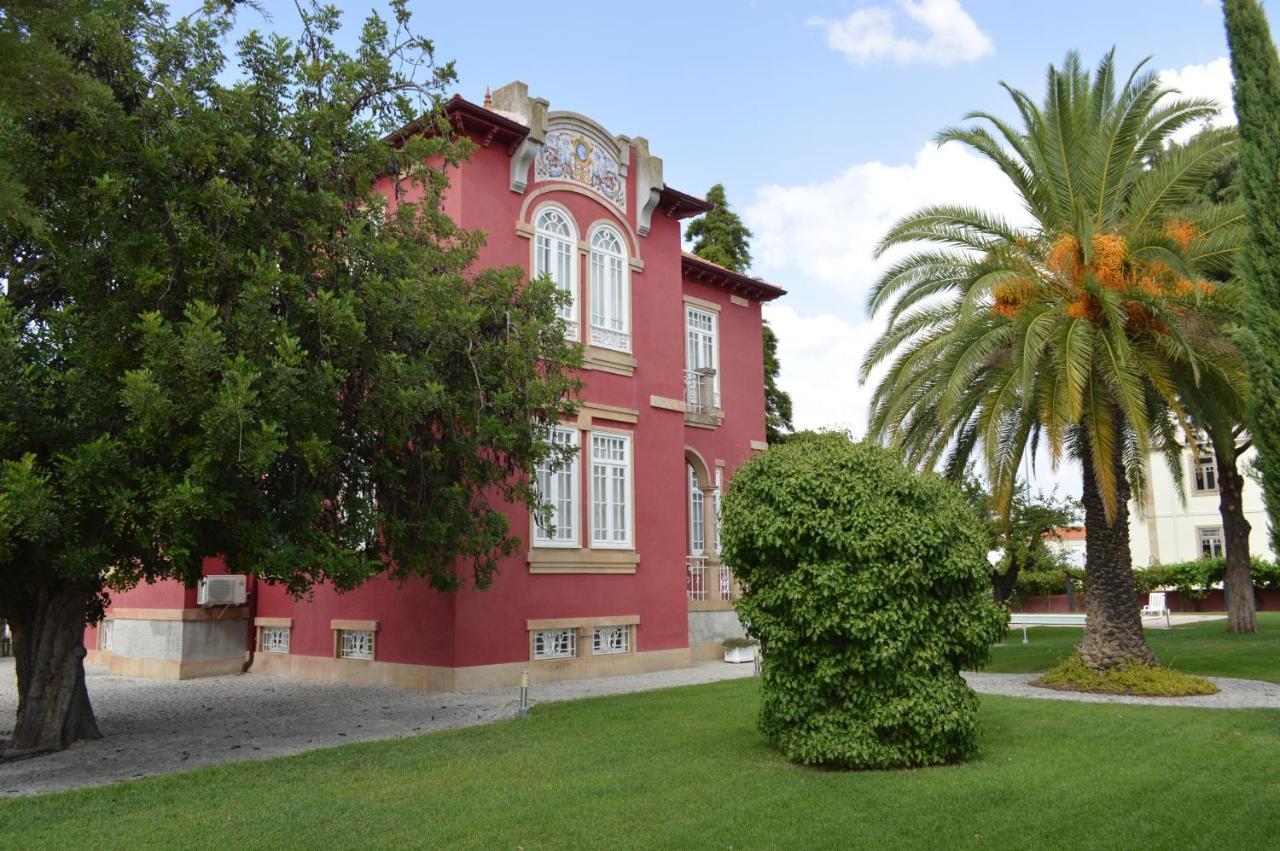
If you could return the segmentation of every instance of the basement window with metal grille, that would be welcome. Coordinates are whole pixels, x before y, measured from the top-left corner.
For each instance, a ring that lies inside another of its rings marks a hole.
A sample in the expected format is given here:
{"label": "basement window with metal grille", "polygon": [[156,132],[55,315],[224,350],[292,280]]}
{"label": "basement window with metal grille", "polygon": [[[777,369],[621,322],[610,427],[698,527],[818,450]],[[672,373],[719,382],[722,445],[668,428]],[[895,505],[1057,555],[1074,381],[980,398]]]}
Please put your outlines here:
{"label": "basement window with metal grille", "polygon": [[577,635],[575,629],[566,629],[562,630],[542,630],[534,632],[534,660],[572,658],[576,656],[576,639]]}
{"label": "basement window with metal grille", "polygon": [[290,646],[290,629],[283,627],[264,627],[262,631],[262,651],[270,653],[288,654]]}
{"label": "basement window with metal grille", "polygon": [[340,658],[363,660],[374,660],[374,635],[373,631],[357,630],[340,630]]}
{"label": "basement window with metal grille", "polygon": [[593,654],[598,655],[625,653],[630,650],[630,626],[607,626],[605,627],[595,627],[593,633]]}

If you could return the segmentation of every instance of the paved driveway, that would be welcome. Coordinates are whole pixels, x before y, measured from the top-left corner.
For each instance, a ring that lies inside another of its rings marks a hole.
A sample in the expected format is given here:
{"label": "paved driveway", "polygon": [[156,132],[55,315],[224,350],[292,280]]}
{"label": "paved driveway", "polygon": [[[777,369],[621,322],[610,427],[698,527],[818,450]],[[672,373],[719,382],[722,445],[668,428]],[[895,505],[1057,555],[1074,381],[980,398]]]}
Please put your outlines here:
{"label": "paved driveway", "polygon": [[[519,688],[460,694],[341,685],[254,674],[175,681],[111,676],[102,668],[87,668],[87,684],[105,739],[77,745],[63,752],[0,765],[0,798],[93,785],[216,764],[286,755],[346,743],[404,736],[513,718],[518,708]],[[532,686],[532,703],[625,693],[750,676],[753,666],[712,662],[681,670]],[[0,739],[12,729],[16,711],[16,682],[12,658],[0,659]]]}

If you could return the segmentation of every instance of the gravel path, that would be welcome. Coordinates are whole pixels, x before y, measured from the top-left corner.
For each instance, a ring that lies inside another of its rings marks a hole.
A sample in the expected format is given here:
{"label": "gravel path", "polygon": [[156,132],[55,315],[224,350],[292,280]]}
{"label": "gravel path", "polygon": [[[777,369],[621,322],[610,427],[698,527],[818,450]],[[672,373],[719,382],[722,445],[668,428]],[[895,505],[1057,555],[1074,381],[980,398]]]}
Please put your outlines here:
{"label": "gravel path", "polygon": [[[294,754],[322,747],[477,725],[517,716],[519,688],[459,694],[342,685],[254,674],[175,681],[111,676],[103,668],[87,668],[87,683],[104,739],[80,744],[62,752],[0,765],[0,798],[96,785],[211,765]],[[627,676],[534,685],[529,691],[532,704],[627,693],[751,676],[754,666],[710,662],[686,669]],[[0,739],[12,729],[16,712],[16,681],[12,659],[0,659]]]}
{"label": "gravel path", "polygon": [[1280,685],[1261,681],[1230,678],[1207,677],[1222,690],[1214,695],[1171,698],[1109,695],[1061,691],[1033,686],[1029,683],[1038,677],[1039,673],[1015,674],[976,672],[964,672],[963,676],[974,690],[981,693],[1018,697],[1098,703],[1116,703],[1167,706],[1219,708],[1265,708],[1280,709]]}

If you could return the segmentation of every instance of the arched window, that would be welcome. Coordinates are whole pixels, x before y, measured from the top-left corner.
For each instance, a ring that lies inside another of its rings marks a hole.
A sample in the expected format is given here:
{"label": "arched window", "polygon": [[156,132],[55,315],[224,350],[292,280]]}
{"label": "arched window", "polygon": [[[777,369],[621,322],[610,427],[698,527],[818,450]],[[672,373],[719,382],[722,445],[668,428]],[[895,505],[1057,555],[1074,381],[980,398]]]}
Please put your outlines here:
{"label": "arched window", "polygon": [[592,344],[623,351],[630,352],[630,316],[629,267],[624,243],[618,232],[610,226],[600,225],[593,230],[590,241],[589,268],[589,287],[591,330],[590,340]]}
{"label": "arched window", "polygon": [[[534,255],[534,277],[549,276],[559,288],[570,294],[571,302],[560,309],[560,315],[571,325],[576,322],[576,307],[577,303],[575,250],[576,232],[570,217],[559,208],[549,206],[542,209],[537,216]],[[576,339],[576,333],[570,333]]]}

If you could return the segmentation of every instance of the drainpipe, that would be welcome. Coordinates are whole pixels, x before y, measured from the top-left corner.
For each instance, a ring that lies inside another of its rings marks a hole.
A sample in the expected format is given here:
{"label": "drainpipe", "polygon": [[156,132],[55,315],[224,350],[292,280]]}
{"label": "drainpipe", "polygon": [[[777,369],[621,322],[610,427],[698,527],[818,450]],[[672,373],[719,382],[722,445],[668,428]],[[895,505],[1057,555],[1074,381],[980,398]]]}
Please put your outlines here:
{"label": "drainpipe", "polygon": [[255,658],[256,649],[257,631],[255,624],[257,609],[257,591],[258,577],[251,573],[247,578],[247,589],[249,616],[247,627],[248,633],[246,640],[248,647],[247,658],[241,673],[247,673],[251,668]]}

